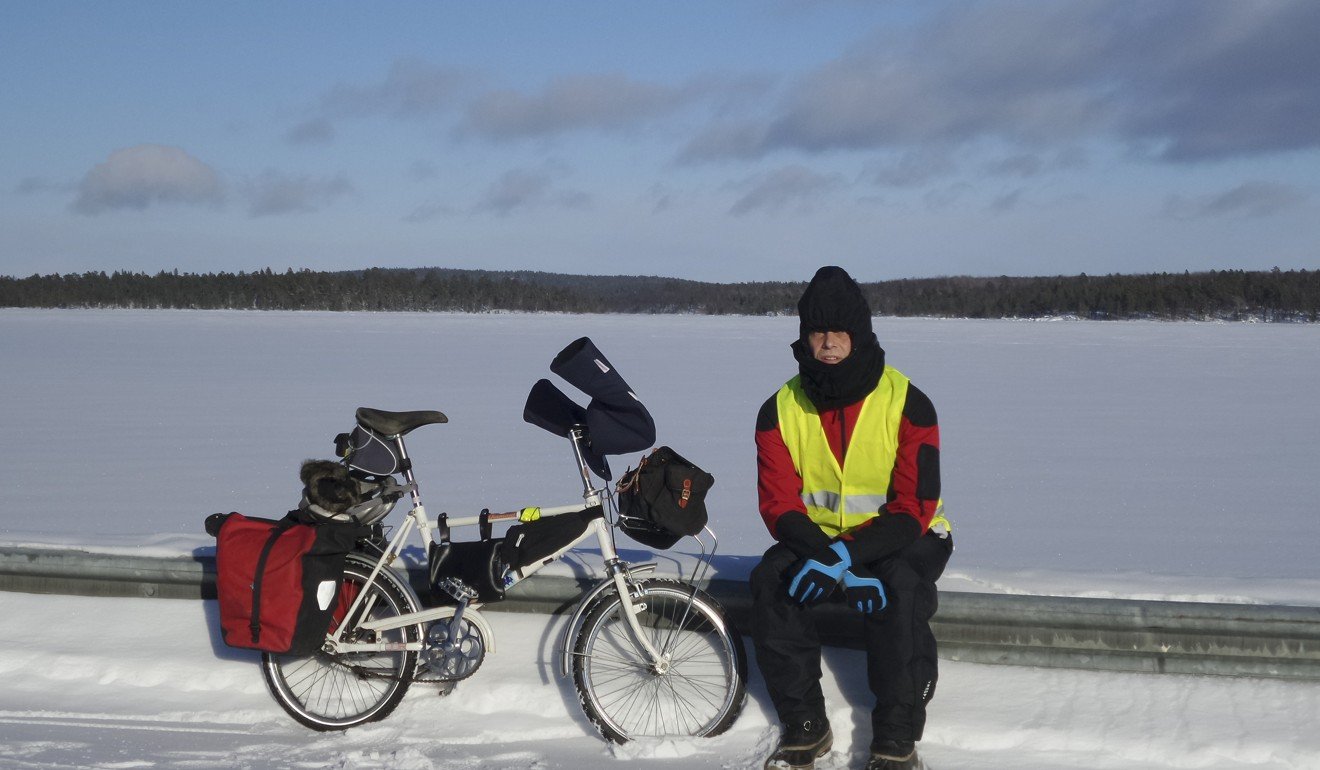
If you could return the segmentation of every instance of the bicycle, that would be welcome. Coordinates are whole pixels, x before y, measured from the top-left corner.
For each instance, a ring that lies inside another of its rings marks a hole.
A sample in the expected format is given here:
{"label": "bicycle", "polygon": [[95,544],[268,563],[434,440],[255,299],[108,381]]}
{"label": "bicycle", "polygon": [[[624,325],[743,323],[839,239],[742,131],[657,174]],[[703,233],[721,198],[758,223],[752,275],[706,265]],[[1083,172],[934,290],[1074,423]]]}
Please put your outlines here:
{"label": "bicycle", "polygon": [[[374,529],[348,557],[331,626],[319,652],[303,657],[263,653],[263,676],[274,698],[294,719],[313,730],[340,730],[385,718],[399,705],[412,682],[439,683],[442,694],[475,673],[495,644],[493,629],[479,609],[589,539],[596,540],[605,576],[580,596],[560,637],[559,674],[571,678],[586,717],[607,740],[620,743],[644,736],[715,736],[731,727],[746,697],[746,657],[741,636],[715,599],[694,584],[708,569],[718,543],[708,525],[697,542],[702,553],[689,582],[652,576],[656,563],[631,564],[619,556],[613,531],[628,524],[619,514],[611,488],[594,484],[593,473],[609,481],[604,455],[617,446],[654,441],[654,425],[620,441],[592,441],[593,422],[601,433],[651,421],[642,405],[610,400],[599,384],[579,381],[573,383],[593,394],[592,406],[584,410],[545,379],[536,383],[524,414],[526,420],[569,439],[583,486],[582,503],[454,518],[428,518],[404,439],[414,429],[448,420],[436,411],[394,412],[359,407],[353,434],[347,436],[347,463],[365,473],[362,484],[375,486],[362,505],[358,522]],[[431,582],[442,605],[427,608],[395,564],[414,531],[427,551]],[[405,493],[412,505],[401,526],[386,540],[380,521]],[[491,537],[494,522],[520,522],[518,544]],[[585,337],[556,357],[585,354],[604,360]],[[472,526],[482,530],[479,541],[456,542],[450,536],[453,529]]]}

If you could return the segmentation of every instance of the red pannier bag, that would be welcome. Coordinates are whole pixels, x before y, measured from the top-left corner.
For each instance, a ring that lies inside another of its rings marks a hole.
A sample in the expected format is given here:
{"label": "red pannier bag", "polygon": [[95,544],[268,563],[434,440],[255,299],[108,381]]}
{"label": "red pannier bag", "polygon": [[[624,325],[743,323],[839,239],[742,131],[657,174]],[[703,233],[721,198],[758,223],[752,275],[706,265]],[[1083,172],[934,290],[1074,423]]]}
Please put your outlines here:
{"label": "red pannier bag", "polygon": [[321,648],[338,603],[345,558],[365,529],[357,526],[337,524],[305,524],[288,517],[278,521],[230,513],[211,516],[206,528],[217,536],[216,583],[222,638],[228,646],[295,655],[308,655]]}

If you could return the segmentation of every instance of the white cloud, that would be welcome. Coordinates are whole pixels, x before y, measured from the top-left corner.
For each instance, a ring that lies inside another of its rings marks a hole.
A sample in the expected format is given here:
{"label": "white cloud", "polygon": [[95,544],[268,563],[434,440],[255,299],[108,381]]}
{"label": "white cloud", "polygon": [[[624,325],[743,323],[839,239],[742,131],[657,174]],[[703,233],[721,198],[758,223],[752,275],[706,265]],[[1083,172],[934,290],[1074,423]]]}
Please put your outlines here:
{"label": "white cloud", "polygon": [[1221,193],[1196,197],[1170,196],[1165,205],[1165,214],[1175,219],[1193,219],[1228,216],[1251,218],[1265,217],[1298,206],[1307,200],[1307,194],[1291,185],[1264,181],[1249,181]]}
{"label": "white cloud", "polygon": [[555,188],[555,174],[549,171],[530,169],[515,169],[507,172],[489,187],[482,199],[476,206],[477,211],[492,212],[502,216],[507,215],[518,209],[546,206],[573,209],[585,208],[591,204],[590,196],[581,191]]}
{"label": "white cloud", "polygon": [[417,207],[407,215],[403,217],[403,221],[416,224],[428,222],[436,219],[454,216],[458,213],[453,207],[442,203],[427,203]]}
{"label": "white cloud", "polygon": [[992,141],[1013,150],[1034,152],[1095,140],[1115,141],[1137,152],[1168,161],[1193,162],[1320,147],[1320,47],[1313,42],[1320,20],[1320,4],[1307,0],[1168,2],[1077,0],[1067,3],[1013,2],[951,5],[907,33],[881,28],[846,53],[795,79],[772,110],[734,121],[723,117],[695,136],[679,156],[681,161],[760,158],[777,151],[822,152],[964,147]]}
{"label": "white cloud", "polygon": [[303,175],[293,176],[269,170],[244,185],[243,192],[249,203],[249,214],[254,217],[313,212],[352,192],[354,188],[350,181],[342,175],[329,178],[317,178]]}
{"label": "white cloud", "polygon": [[578,75],[555,79],[540,94],[526,95],[512,91],[491,92],[478,99],[469,110],[463,130],[490,139],[510,139],[551,135],[578,129],[614,131],[632,128],[651,118],[668,113],[684,104],[690,97],[683,90],[639,81],[621,75]]}
{"label": "white cloud", "polygon": [[111,210],[126,209],[143,210],[154,204],[165,203],[196,205],[218,205],[224,200],[221,179],[210,166],[177,147],[145,144],[114,151],[107,160],[89,171],[78,186],[78,195],[71,208],[78,213],[92,215]]}
{"label": "white cloud", "polygon": [[935,179],[950,175],[958,169],[949,153],[943,149],[919,148],[875,164],[865,171],[864,176],[878,186],[903,188],[921,186]]}
{"label": "white cloud", "polygon": [[408,166],[407,172],[407,176],[414,181],[425,181],[435,179],[439,177],[439,168],[433,163],[427,160],[416,160]]}
{"label": "white cloud", "polygon": [[335,136],[335,128],[329,119],[324,117],[317,117],[304,122],[296,126],[286,133],[285,140],[291,144],[299,145],[324,144],[331,142]]}
{"label": "white cloud", "polygon": [[405,58],[395,62],[383,81],[363,86],[340,84],[323,96],[321,102],[322,114],[328,116],[352,116],[387,115],[400,118],[419,118],[444,112],[454,106],[458,95],[470,79],[469,75],[458,70],[436,66],[419,59]]}
{"label": "white cloud", "polygon": [[800,165],[792,165],[752,178],[743,184],[748,190],[731,206],[730,213],[739,216],[760,210],[778,211],[790,206],[809,210],[820,197],[840,187],[843,181],[838,175],[818,173]]}
{"label": "white cloud", "polygon": [[65,193],[78,188],[75,184],[55,182],[43,177],[25,177],[15,186],[14,191],[19,194],[30,195],[61,192]]}

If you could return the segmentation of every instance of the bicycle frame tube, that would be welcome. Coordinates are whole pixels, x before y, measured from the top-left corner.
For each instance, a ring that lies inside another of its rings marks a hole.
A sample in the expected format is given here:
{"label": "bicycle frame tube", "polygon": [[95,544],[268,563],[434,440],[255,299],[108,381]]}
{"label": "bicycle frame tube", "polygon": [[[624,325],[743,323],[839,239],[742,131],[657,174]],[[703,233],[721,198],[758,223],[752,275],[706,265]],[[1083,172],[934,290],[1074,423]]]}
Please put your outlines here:
{"label": "bicycle frame tube", "polygon": [[[633,642],[648,655],[653,665],[663,665],[664,657],[651,643],[643,631],[637,617],[640,610],[633,600],[629,584],[629,567],[618,555],[609,525],[604,518],[592,519],[589,531],[597,539],[608,575],[596,588],[579,600],[574,622],[584,613],[589,601],[612,586],[619,598]],[[579,445],[580,433],[575,429],[571,436],[584,481],[584,497],[599,500],[599,493],[591,488],[587,467]],[[566,645],[565,657],[572,654]],[[586,538],[585,534],[578,542]]]}
{"label": "bicycle frame tube", "polygon": [[[571,543],[536,564],[523,569],[510,586],[527,578],[592,536],[596,537],[608,575],[580,599],[566,631],[564,656],[561,668],[567,674],[570,658],[571,630],[581,625],[585,612],[600,595],[612,588],[618,596],[633,642],[646,653],[654,665],[661,666],[665,663],[664,657],[648,639],[636,617],[642,609],[634,602],[629,582],[633,572],[649,572],[655,569],[654,563],[631,567],[618,556],[610,526],[604,517],[593,519],[585,532]],[[436,526],[427,516],[402,436],[392,437],[403,461],[403,473],[412,501],[412,508],[397,532],[392,537],[367,578],[368,585],[375,581],[381,570],[398,557],[414,527],[425,545],[432,543]],[[603,504],[602,491],[592,487],[590,471],[582,448],[583,431],[575,427],[568,432],[583,485],[583,504],[541,508],[541,516],[564,514]],[[361,623],[359,627],[373,631],[384,631],[453,617],[458,608],[449,606],[429,609],[385,619]],[[340,641],[342,626],[331,637],[330,642],[342,651],[378,651],[421,650],[424,643],[346,643]],[[487,652],[495,652],[494,632],[477,610],[481,604],[474,602],[465,607],[464,616],[478,626],[486,640]],[[483,516],[448,519],[448,525],[454,527],[475,525],[485,521],[518,519],[517,511]],[[352,617],[361,607],[368,592],[360,593],[350,605],[345,617]]]}
{"label": "bicycle frame tube", "polygon": [[[405,480],[408,484],[413,506],[400,528],[393,536],[375,563],[366,581],[368,586],[375,582],[378,575],[400,554],[409,534],[414,527],[419,528],[425,541],[429,541],[430,526],[420,496],[420,492],[409,462],[402,435],[396,435],[393,439],[403,462]],[[342,623],[331,636],[329,641],[338,648],[367,651],[381,646],[362,643],[345,644],[339,640],[345,628]],[[407,613],[394,619],[406,618],[410,621],[377,628],[383,621],[361,623],[360,626],[369,630],[381,630],[406,626],[422,620],[418,616],[426,613]],[[344,617],[352,617],[362,606],[369,592],[363,590],[356,596],[346,612]],[[419,641],[402,647],[420,650],[423,643]],[[385,645],[394,649],[400,645]],[[413,599],[418,599],[414,593]],[[407,590],[412,591],[410,585]]]}
{"label": "bicycle frame tube", "polygon": [[[373,584],[382,570],[397,557],[407,536],[415,525],[411,514],[392,538],[379,557],[374,560],[374,564],[366,580],[366,586]],[[370,592],[362,590],[354,597],[343,617],[352,617],[363,608],[363,604]],[[351,645],[341,642],[341,637],[347,624],[342,624],[329,636],[329,641],[338,648],[362,649],[355,644]],[[371,622],[359,624],[365,628],[370,628]],[[406,590],[412,591],[405,581]],[[420,641],[415,648],[421,649]],[[399,626],[411,625],[409,623],[403,623]],[[411,613],[402,617],[419,614]],[[412,598],[417,599],[414,593]]]}
{"label": "bicycle frame tube", "polygon": [[[616,587],[612,576],[601,579],[586,593],[579,599],[574,612],[561,635],[562,648],[560,671],[561,676],[567,676],[571,673],[572,641],[583,624],[586,614],[601,594]],[[629,576],[652,572],[657,568],[656,562],[628,566]]]}
{"label": "bicycle frame tube", "polygon": [[[374,631],[385,631],[426,622],[452,619],[460,608],[453,606],[444,606],[383,620],[360,623],[361,628]],[[493,630],[486,619],[470,604],[464,611],[463,618],[477,626],[483,635],[486,652],[496,653],[496,647]],[[339,646],[342,651],[397,651],[403,649],[420,650],[424,644],[420,641],[416,643],[398,644],[344,643]]]}

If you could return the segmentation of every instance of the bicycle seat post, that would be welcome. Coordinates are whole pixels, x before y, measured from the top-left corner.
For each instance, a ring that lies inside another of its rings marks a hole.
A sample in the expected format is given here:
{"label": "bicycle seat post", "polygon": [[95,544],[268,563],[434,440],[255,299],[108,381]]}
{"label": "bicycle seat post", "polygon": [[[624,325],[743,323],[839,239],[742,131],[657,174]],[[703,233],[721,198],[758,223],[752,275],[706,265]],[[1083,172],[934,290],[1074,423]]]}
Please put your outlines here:
{"label": "bicycle seat post", "polygon": [[415,479],[411,461],[404,446],[403,434],[399,434],[392,437],[397,448],[400,460],[401,468],[405,481],[408,485],[414,509],[421,507],[420,491]]}
{"label": "bicycle seat post", "polygon": [[590,474],[581,443],[584,439],[584,430],[582,426],[574,426],[569,430],[569,435],[573,448],[584,490],[584,497],[590,497],[595,491],[592,486]]}

